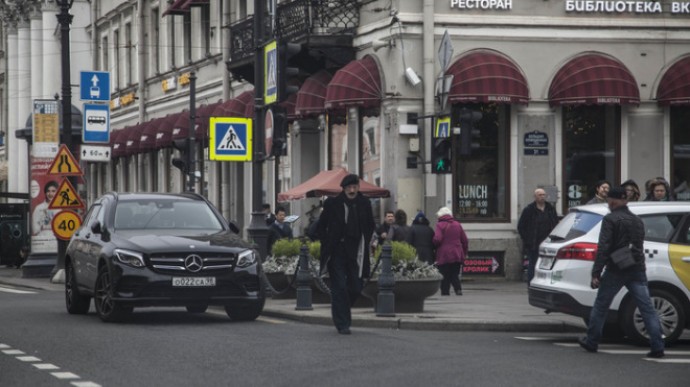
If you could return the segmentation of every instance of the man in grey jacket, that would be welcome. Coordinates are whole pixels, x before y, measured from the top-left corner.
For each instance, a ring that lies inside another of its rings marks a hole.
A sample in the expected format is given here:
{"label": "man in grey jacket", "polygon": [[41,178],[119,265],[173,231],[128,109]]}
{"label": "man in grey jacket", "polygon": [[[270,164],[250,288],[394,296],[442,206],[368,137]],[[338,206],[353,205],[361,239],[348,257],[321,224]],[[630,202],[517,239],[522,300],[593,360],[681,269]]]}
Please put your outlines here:
{"label": "man in grey jacket", "polygon": [[[599,238],[596,258],[592,270],[591,287],[598,290],[597,295],[590,316],[587,331],[587,336],[579,340],[580,346],[589,352],[597,352],[608,310],[613,299],[624,285],[636,302],[649,335],[651,350],[646,357],[657,358],[664,357],[664,346],[659,319],[650,298],[646,274],[645,258],[643,252],[643,245],[645,230],[642,220],[630,211],[627,205],[626,192],[624,188],[616,187],[609,191],[607,201],[611,212],[603,218]],[[611,254],[618,249],[626,247],[630,249],[635,262],[632,266],[622,269],[617,266],[611,259]]]}

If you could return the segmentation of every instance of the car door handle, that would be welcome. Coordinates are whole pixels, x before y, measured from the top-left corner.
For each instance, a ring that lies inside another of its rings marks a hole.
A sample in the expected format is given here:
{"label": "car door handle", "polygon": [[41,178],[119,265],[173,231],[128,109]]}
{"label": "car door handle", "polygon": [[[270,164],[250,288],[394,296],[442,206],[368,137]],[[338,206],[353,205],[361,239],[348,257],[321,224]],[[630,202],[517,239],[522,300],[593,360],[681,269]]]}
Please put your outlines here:
{"label": "car door handle", "polygon": [[684,262],[690,263],[690,257],[686,256],[687,257],[683,257],[680,259]]}

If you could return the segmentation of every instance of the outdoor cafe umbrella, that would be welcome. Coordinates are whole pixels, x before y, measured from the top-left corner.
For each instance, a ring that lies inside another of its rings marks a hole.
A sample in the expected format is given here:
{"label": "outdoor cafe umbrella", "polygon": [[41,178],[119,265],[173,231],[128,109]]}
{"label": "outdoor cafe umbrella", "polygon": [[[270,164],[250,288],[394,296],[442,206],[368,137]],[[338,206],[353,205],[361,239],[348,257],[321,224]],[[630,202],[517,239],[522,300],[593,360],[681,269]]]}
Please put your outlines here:
{"label": "outdoor cafe umbrella", "polygon": [[[293,200],[297,200],[305,198],[327,196],[337,196],[342,190],[340,184],[342,180],[349,172],[343,168],[339,168],[334,170],[328,170],[322,171],[308,180],[284,192],[278,194],[278,201],[283,202]],[[391,196],[389,190],[374,185],[365,181],[360,178],[359,182],[360,186],[360,191],[365,196],[372,198],[383,198]]]}

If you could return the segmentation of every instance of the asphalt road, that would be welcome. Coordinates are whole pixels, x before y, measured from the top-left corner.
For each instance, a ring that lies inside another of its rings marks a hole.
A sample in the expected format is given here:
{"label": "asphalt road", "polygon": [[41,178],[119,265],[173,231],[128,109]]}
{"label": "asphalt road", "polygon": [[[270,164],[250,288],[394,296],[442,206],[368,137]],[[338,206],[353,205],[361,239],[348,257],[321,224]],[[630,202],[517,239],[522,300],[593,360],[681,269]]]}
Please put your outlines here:
{"label": "asphalt road", "polygon": [[540,386],[577,386],[596,385],[633,386],[687,386],[690,340],[686,339],[668,350],[669,356],[661,362],[644,359],[645,348],[618,343],[606,343],[598,354],[587,354],[576,345],[577,334],[526,334],[487,332],[448,332],[355,328],[351,336],[338,335],[333,327],[265,318],[249,323],[232,323],[221,310],[198,315],[190,314],[183,309],[137,309],[128,322],[120,324],[103,324],[92,310],[87,316],[73,316],[66,313],[62,293],[41,291],[20,294],[0,285],[0,386],[267,386]]}

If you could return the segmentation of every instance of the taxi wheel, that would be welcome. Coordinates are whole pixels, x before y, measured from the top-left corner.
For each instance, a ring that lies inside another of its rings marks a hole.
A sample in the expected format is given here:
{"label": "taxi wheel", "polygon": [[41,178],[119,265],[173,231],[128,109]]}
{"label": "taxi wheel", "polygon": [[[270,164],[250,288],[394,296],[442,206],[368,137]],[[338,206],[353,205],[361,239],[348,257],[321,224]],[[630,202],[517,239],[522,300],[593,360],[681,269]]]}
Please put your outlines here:
{"label": "taxi wheel", "polygon": [[[685,315],[682,305],[674,295],[664,290],[658,289],[650,289],[650,294],[653,305],[659,317],[663,337],[666,344],[670,344],[676,341],[683,332],[685,325]],[[641,314],[634,300],[630,297],[626,300],[622,310],[622,319],[621,324],[627,336],[633,341],[641,345],[649,345],[648,334]]]}

